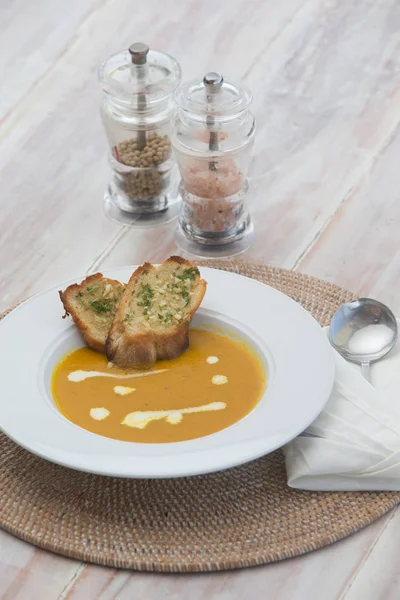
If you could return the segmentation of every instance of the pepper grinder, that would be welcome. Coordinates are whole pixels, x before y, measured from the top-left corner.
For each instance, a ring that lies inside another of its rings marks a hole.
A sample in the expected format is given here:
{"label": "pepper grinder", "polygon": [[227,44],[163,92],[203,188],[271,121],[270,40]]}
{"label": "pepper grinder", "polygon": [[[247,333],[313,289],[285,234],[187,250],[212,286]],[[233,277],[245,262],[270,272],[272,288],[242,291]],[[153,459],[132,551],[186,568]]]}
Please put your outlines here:
{"label": "pepper grinder", "polygon": [[235,256],[249,248],[253,240],[254,228],[246,204],[248,189],[247,174],[251,158],[251,150],[254,142],[255,120],[249,109],[252,97],[249,91],[225,80],[221,74],[210,71],[202,80],[185,84],[175,92],[175,97],[178,109],[171,141],[176,155],[181,177],[180,189],[182,204],[176,236],[176,242],[185,252],[206,258]]}
{"label": "pepper grinder", "polygon": [[178,63],[168,54],[152,50],[144,43],[134,43],[126,50],[110,56],[99,68],[99,80],[102,90],[101,116],[109,144],[109,162],[111,169],[111,177],[104,196],[105,213],[113,220],[124,225],[147,227],[169,222],[178,215],[180,200],[178,188],[179,178],[175,159],[172,153],[170,140],[171,124],[174,112],[173,93],[180,81],[181,73]]}

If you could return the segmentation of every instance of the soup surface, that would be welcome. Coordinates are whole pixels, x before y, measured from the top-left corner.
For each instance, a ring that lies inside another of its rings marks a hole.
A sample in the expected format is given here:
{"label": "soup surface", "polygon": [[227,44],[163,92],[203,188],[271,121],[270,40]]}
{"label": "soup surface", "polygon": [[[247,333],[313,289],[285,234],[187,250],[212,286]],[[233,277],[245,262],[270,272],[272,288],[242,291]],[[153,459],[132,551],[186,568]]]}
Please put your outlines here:
{"label": "soup surface", "polygon": [[208,435],[224,429],[243,418],[256,406],[265,388],[265,371],[257,355],[245,344],[214,331],[194,329],[190,330],[190,347],[178,359],[158,362],[151,370],[127,372],[109,364],[105,356],[87,348],[82,348],[73,352],[58,365],[53,373],[52,388],[54,400],[61,413],[72,422],[96,434],[125,441],[148,443],[178,442]]}

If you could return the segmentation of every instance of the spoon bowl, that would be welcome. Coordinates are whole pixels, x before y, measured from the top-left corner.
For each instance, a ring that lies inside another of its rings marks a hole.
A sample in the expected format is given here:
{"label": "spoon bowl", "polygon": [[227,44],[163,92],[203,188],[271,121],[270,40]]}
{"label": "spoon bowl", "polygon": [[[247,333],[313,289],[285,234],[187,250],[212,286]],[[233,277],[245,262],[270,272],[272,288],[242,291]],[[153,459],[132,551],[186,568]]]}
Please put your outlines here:
{"label": "spoon bowl", "polygon": [[375,300],[367,298],[360,298],[341,306],[332,318],[329,333],[329,340],[333,347],[347,360],[361,365],[362,374],[369,380],[370,363],[379,360],[389,352],[396,345],[398,334],[397,321],[391,310],[383,304]]}

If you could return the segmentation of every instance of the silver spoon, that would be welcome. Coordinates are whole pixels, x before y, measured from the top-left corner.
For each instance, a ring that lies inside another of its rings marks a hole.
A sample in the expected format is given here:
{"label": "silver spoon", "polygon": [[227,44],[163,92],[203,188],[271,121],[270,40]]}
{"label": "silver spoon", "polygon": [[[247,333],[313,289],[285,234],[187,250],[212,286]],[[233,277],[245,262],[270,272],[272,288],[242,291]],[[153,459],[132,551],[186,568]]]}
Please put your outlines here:
{"label": "silver spoon", "polygon": [[375,300],[367,298],[360,299],[347,303],[340,307],[332,319],[329,331],[329,339],[333,347],[347,360],[361,365],[361,373],[370,382],[370,363],[379,360],[389,352],[396,345],[398,333],[397,321],[391,310],[383,304]]}

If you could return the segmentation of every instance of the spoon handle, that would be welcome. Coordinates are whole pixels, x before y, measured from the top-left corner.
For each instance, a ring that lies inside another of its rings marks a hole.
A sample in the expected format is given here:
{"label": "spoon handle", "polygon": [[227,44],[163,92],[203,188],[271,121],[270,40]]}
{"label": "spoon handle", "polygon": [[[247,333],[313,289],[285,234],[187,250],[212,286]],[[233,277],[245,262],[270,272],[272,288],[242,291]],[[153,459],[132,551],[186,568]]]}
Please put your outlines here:
{"label": "spoon handle", "polygon": [[370,373],[370,362],[362,362],[361,365],[361,372],[362,374],[368,382],[371,382]]}

